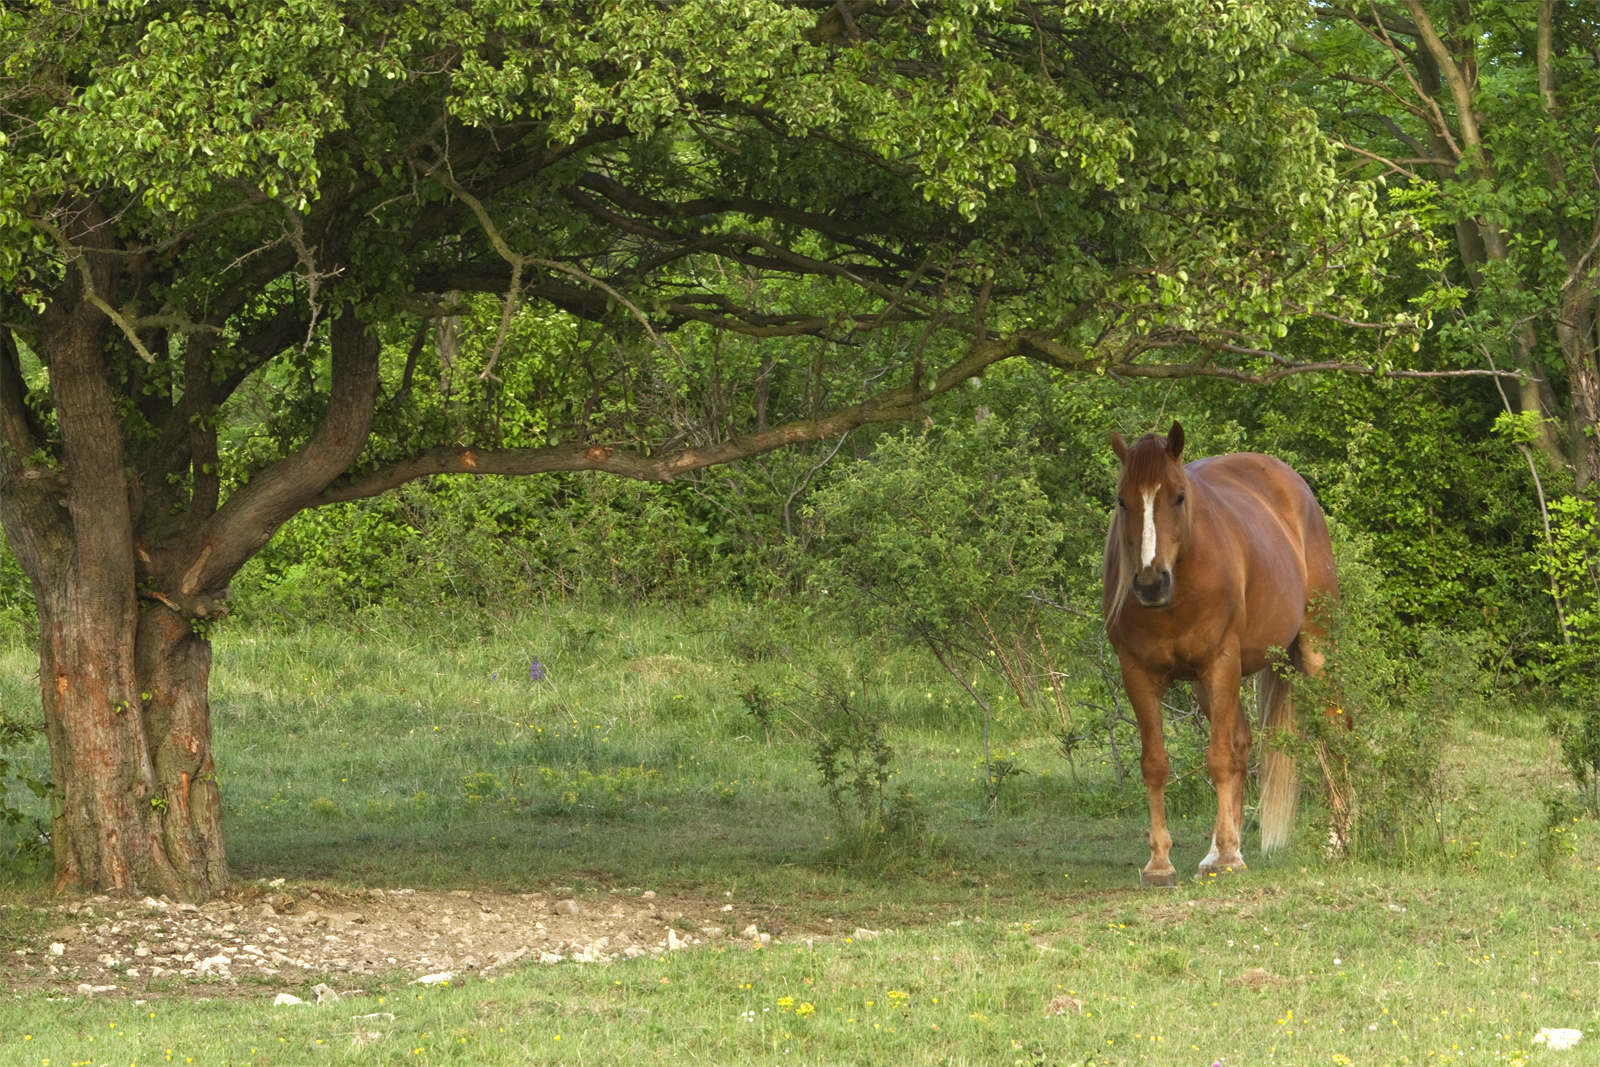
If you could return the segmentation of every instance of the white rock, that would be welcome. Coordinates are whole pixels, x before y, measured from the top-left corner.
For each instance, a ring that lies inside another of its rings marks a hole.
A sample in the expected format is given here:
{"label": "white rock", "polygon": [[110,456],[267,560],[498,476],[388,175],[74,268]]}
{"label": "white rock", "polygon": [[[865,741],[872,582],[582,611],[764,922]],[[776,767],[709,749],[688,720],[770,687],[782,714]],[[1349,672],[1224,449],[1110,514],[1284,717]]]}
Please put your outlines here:
{"label": "white rock", "polygon": [[641,898],[647,900],[652,900],[656,898],[656,892],[647,890],[641,894]]}
{"label": "white rock", "polygon": [[278,993],[273,1002],[274,1006],[288,1006],[305,1004],[306,1002],[300,998],[290,993]]}
{"label": "white rock", "polygon": [[52,955],[59,956],[64,955],[66,945],[61,942],[55,942],[49,945],[49,949]]}
{"label": "white rock", "polygon": [[579,915],[579,906],[575,899],[564,899],[556,903],[553,910],[558,914],[573,916]]}
{"label": "white rock", "polygon": [[854,932],[853,937],[857,940],[871,940],[880,936],[880,932],[858,927]]}
{"label": "white rock", "polygon": [[313,987],[311,991],[315,995],[316,1003],[321,1004],[331,1002],[335,1002],[341,999],[338,993],[324,983],[319,983]]}
{"label": "white rock", "polygon": [[741,931],[741,936],[747,937],[752,939],[757,937],[759,930],[757,924],[751,923]]}
{"label": "white rock", "polygon": [[630,959],[636,959],[649,954],[646,950],[637,946],[630,946],[623,950],[624,957]]}
{"label": "white rock", "polygon": [[422,976],[415,980],[414,984],[432,985],[446,983],[455,977],[454,972],[441,972]]}
{"label": "white rock", "polygon": [[1550,1050],[1564,1050],[1572,1048],[1581,1041],[1583,1034],[1581,1030],[1570,1028],[1541,1028],[1532,1039],[1534,1044],[1545,1044]]}
{"label": "white rock", "polygon": [[678,938],[674,930],[668,929],[667,948],[670,951],[675,951],[683,947],[683,943]]}
{"label": "white rock", "polygon": [[718,909],[722,912],[731,912],[734,910],[734,906],[731,904],[727,904]]}
{"label": "white rock", "polygon": [[204,973],[212,970],[227,971],[232,963],[232,958],[222,955],[218,955],[198,961],[195,968],[197,972]]}
{"label": "white rock", "polygon": [[562,955],[541,951],[539,957],[539,962],[549,964],[559,963],[566,958]]}

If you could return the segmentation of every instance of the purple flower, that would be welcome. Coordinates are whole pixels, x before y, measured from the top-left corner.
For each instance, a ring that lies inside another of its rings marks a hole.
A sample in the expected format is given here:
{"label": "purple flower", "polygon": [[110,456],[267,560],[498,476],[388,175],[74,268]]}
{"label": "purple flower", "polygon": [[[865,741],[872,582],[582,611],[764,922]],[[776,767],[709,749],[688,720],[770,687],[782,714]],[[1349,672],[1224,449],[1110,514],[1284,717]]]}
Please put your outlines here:
{"label": "purple flower", "polygon": [[544,666],[539,662],[537,658],[533,658],[531,662],[529,673],[530,679],[535,682],[545,680],[547,676]]}

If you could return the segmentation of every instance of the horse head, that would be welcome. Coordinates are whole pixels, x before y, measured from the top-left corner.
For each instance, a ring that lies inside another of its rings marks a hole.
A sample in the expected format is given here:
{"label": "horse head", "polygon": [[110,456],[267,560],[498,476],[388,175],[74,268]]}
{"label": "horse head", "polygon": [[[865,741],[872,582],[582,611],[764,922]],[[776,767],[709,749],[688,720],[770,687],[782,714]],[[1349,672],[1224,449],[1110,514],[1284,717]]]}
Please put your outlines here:
{"label": "horse head", "polygon": [[1111,442],[1122,468],[1117,488],[1118,508],[1111,533],[1118,546],[1119,587],[1130,588],[1136,600],[1146,608],[1164,608],[1170,603],[1173,590],[1173,568],[1189,529],[1187,501],[1188,479],[1180,462],[1185,432],[1175,421],[1166,437],[1148,433],[1129,446],[1120,434],[1111,433]]}

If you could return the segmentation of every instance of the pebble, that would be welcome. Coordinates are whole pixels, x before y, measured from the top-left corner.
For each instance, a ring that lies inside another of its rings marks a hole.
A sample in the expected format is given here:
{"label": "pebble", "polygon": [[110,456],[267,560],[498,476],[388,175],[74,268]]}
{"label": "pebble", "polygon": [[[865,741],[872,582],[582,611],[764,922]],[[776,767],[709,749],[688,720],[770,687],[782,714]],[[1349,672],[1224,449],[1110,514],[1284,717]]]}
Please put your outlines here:
{"label": "pebble", "polygon": [[577,901],[572,899],[564,899],[556,903],[553,909],[555,913],[570,916],[577,916],[580,910]]}

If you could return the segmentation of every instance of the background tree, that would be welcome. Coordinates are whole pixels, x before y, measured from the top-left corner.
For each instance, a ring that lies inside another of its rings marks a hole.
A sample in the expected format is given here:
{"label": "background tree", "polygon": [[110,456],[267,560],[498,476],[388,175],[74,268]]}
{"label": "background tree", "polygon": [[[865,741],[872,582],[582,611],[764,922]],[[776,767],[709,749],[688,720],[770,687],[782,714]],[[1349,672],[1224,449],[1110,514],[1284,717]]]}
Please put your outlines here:
{"label": "background tree", "polygon": [[[52,828],[58,884],[203,897],[228,881],[207,706],[208,625],[225,610],[231,577],[299,510],[372,496],[421,476],[594,470],[654,481],[874,423],[922,417],[922,404],[1016,355],[1121,377],[1204,377],[1259,382],[1347,363],[1352,347],[1300,364],[1269,350],[1297,316],[1363,321],[1362,293],[1375,286],[1386,238],[1368,187],[1339,180],[1313,118],[1276,81],[1295,6],[1171,3],[719,4],[343,3],[324,0],[82,4],[50,2],[0,8],[0,322],[0,517],[39,610],[41,687],[51,751]],[[770,341],[742,366],[725,366],[716,337],[731,333]],[[484,299],[499,302],[493,336],[466,336],[460,324]],[[1410,325],[1403,317],[1361,333],[1392,342]]]}
{"label": "background tree", "polygon": [[1432,297],[1437,307],[1458,309],[1443,340],[1459,360],[1477,364],[1485,355],[1522,370],[1526,377],[1511,398],[1515,407],[1553,421],[1541,424],[1535,441],[1556,468],[1570,467],[1580,489],[1600,477],[1600,384],[1596,364],[1596,301],[1600,296],[1600,173],[1594,166],[1600,91],[1600,21],[1593,6],[1555,1],[1468,3],[1405,0],[1400,4],[1319,4],[1317,22],[1294,49],[1310,63],[1304,85],[1333,137],[1365,164],[1367,173],[1390,181],[1392,201],[1437,226],[1454,246],[1454,262]]}

